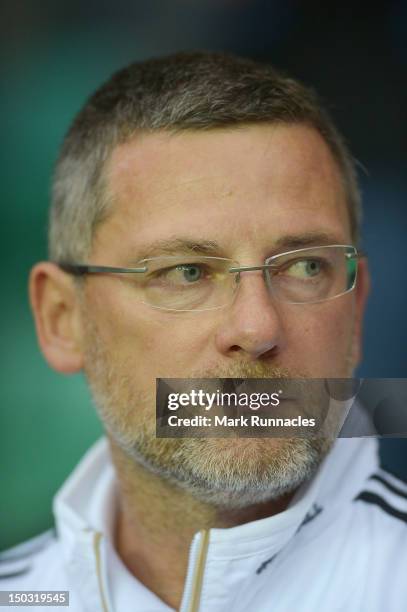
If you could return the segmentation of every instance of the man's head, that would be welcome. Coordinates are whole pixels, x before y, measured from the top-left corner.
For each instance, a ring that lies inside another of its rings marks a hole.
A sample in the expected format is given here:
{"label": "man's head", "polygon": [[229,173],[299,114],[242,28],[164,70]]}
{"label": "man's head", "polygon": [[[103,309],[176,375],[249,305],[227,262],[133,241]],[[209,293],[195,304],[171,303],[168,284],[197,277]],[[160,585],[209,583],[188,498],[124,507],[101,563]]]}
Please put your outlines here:
{"label": "man's head", "polygon": [[[50,229],[51,260],[130,268],[147,257],[173,255],[185,257],[186,244],[192,261],[202,255],[231,259],[247,266],[261,266],[267,258],[301,247],[356,244],[358,234],[359,198],[352,157],[313,93],[270,68],[249,61],[216,54],[183,54],[132,66],[120,72],[91,97],[69,130],[56,170]],[[242,274],[233,302],[222,308],[204,311],[176,311],[156,308],[140,299],[139,285],[127,276],[89,276],[79,284],[52,263],[38,264],[32,273],[31,292],[41,346],[51,366],[62,372],[85,370],[100,412],[113,441],[137,461],[209,502],[221,505],[245,505],[271,498],[295,487],[312,473],[332,440],[279,439],[245,440],[155,439],[154,407],[155,377],[345,377],[359,361],[361,322],[368,284],[366,262],[361,261],[356,289],[331,300],[300,304],[280,301],[269,292],[260,269]]]}

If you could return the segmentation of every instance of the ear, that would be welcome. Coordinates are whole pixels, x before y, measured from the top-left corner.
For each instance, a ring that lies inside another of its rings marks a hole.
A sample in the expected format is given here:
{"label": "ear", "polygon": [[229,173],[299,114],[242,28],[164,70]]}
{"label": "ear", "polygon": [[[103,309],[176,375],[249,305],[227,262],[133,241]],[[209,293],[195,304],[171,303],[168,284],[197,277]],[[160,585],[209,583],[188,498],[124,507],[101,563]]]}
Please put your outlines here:
{"label": "ear", "polygon": [[363,321],[367,300],[370,290],[370,277],[367,258],[364,257],[359,260],[358,264],[357,281],[355,289],[355,312],[354,329],[352,351],[352,364],[354,368],[360,363],[362,356],[362,335]]}
{"label": "ear", "polygon": [[81,348],[81,323],[78,290],[74,283],[73,279],[56,265],[50,262],[40,262],[34,266],[30,274],[29,289],[30,301],[34,317],[39,345],[47,361],[52,368],[62,373],[75,373],[83,368],[83,360]]}

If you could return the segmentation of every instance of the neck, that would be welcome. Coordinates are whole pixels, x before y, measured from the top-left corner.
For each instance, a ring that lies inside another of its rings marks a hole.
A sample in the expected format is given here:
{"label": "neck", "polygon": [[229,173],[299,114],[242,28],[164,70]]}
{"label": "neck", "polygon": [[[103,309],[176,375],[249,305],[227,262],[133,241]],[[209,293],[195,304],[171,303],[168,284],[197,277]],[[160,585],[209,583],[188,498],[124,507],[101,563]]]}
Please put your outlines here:
{"label": "neck", "polygon": [[188,492],[179,488],[150,472],[130,458],[110,440],[113,463],[114,463],[119,483],[119,505],[115,535],[115,544],[117,552],[131,573],[170,607],[179,609],[188,567],[189,548],[194,534],[198,531],[213,528],[228,528],[277,514],[284,510],[293,496],[294,491],[278,499],[237,510],[219,509],[196,499]]}

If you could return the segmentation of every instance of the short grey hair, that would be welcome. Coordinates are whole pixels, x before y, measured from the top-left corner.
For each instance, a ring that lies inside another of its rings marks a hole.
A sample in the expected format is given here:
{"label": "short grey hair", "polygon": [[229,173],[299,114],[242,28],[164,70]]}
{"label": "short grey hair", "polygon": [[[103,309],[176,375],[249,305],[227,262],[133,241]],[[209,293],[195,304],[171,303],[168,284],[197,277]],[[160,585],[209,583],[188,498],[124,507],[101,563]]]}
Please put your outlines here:
{"label": "short grey hair", "polygon": [[84,262],[91,252],[92,240],[96,226],[107,217],[112,204],[112,196],[107,188],[104,168],[115,146],[134,138],[139,133],[159,130],[174,132],[186,130],[195,131],[263,123],[304,124],[315,128],[326,142],[340,170],[348,208],[353,242],[358,243],[361,214],[361,200],[354,160],[346,144],[314,91],[268,65],[223,53],[187,52],[135,63],[117,72],[89,98],[74,120],[65,138],[56,165],[53,183],[49,230],[49,254],[53,261]]}

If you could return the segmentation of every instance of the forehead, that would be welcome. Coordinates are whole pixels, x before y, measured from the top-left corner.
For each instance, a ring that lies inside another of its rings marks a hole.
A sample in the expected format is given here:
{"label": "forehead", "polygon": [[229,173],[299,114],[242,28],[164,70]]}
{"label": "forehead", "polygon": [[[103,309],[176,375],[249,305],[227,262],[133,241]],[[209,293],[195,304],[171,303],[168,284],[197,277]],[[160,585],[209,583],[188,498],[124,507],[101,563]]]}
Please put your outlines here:
{"label": "forehead", "polygon": [[256,242],[261,247],[263,240],[268,243],[279,238],[282,233],[311,232],[331,233],[341,240],[350,240],[349,222],[345,198],[338,168],[326,144],[316,131],[304,125],[256,125],[231,129],[174,133],[159,132],[139,135],[131,141],[115,147],[106,170],[108,187],[114,202],[111,214],[98,233],[117,240],[146,243],[159,239],[187,235],[192,238],[206,238],[224,241],[226,246],[232,248],[237,239]]}

